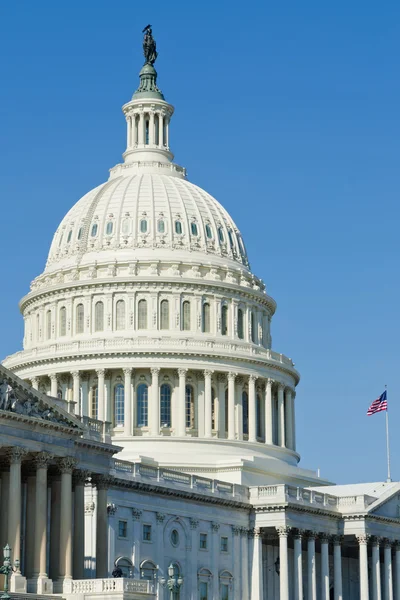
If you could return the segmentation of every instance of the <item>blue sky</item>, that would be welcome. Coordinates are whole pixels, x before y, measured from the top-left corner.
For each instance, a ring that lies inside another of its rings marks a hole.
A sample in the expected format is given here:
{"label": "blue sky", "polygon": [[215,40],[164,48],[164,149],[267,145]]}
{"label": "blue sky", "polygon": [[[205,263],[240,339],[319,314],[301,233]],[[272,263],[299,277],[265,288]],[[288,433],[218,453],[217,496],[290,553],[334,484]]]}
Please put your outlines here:
{"label": "blue sky", "polygon": [[121,108],[136,88],[141,64],[141,29],[151,22],[159,50],[159,85],[176,110],[171,129],[171,144],[177,162],[187,167],[190,179],[214,195],[231,213],[243,233],[254,271],[263,279],[279,306],[273,321],[273,348],[293,358],[303,377],[297,391],[297,437],[303,467],[321,468],[321,476],[340,482],[385,479],[384,414],[366,418],[367,405],[389,385],[393,477],[400,480],[400,439],[396,434],[399,421],[399,208],[400,4],[396,2],[347,1],[217,2],[158,2],[140,3],[104,0],[58,2],[13,0],[0,3],[0,117],[1,121],[0,152],[2,291],[0,295],[0,357],[21,348],[22,324],[17,302],[29,290],[29,282],[42,271],[53,233],[65,213],[85,192],[107,179],[109,168],[121,160],[126,134]]}

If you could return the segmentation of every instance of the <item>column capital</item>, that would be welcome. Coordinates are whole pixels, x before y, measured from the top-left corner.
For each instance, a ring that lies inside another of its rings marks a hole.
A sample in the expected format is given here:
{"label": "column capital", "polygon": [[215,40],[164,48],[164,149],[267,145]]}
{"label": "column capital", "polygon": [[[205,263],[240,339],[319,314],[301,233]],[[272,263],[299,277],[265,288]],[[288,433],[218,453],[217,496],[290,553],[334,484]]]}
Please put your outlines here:
{"label": "column capital", "polygon": [[331,538],[330,534],[329,534],[325,532],[319,532],[318,535],[318,539],[319,539],[321,543],[329,543],[329,542]]}
{"label": "column capital", "polygon": [[276,383],[274,379],[270,378],[266,378],[265,382],[266,386],[266,387],[270,387],[271,388],[274,383]]}
{"label": "column capital", "polygon": [[225,383],[226,381],[226,375],[223,373],[219,373],[217,376],[217,381],[220,383]]}
{"label": "column capital", "polygon": [[156,514],[156,520],[158,524],[162,525],[165,519],[166,515],[164,513],[158,512]]}
{"label": "column capital", "polygon": [[212,374],[213,376],[214,371],[212,370],[207,369],[202,373],[204,373],[204,377],[207,378],[211,378]]}
{"label": "column capital", "polygon": [[22,460],[28,453],[27,449],[23,448],[24,447],[14,446],[16,447],[8,448],[7,451],[7,455],[9,462],[9,464],[17,464],[22,462]]}
{"label": "column capital", "polygon": [[370,536],[364,533],[360,533],[362,534],[358,534],[355,536],[358,541],[359,545],[367,545],[370,539]]}
{"label": "column capital", "polygon": [[286,385],[280,382],[278,382],[277,388],[278,386],[278,391],[284,392],[282,391],[284,391],[286,386],[284,386]]}
{"label": "column capital", "polygon": [[262,533],[261,528],[257,527],[258,528],[251,528],[248,530],[248,534],[249,538],[253,538],[258,539],[262,537]]}
{"label": "column capital", "polygon": [[287,538],[291,532],[292,530],[292,528],[287,526],[278,526],[276,529],[279,537],[281,538],[283,537]]}
{"label": "column capital", "polygon": [[212,522],[211,524],[211,528],[213,533],[218,533],[218,532],[220,528],[220,524],[216,522]]}
{"label": "column capital", "polygon": [[71,374],[73,378],[78,378],[80,375],[80,371],[78,370],[74,370],[76,371],[71,371]]}
{"label": "column capital", "polygon": [[122,370],[125,377],[127,377],[131,376],[132,372],[132,368],[130,367],[124,367]]}
{"label": "column capital", "polygon": [[57,383],[58,378],[58,374],[56,373],[51,373],[50,372],[49,377],[51,381],[56,381]]}
{"label": "column capital", "polygon": [[344,536],[342,535],[336,534],[331,536],[331,539],[334,546],[341,546],[342,542],[343,544]]}
{"label": "column capital", "polygon": [[189,518],[190,527],[192,530],[197,529],[197,528],[199,524],[199,520],[194,518]]}
{"label": "column capital", "polygon": [[388,538],[384,538],[383,541],[383,547],[387,549],[387,548],[391,549],[393,545],[393,540],[392,540]]}
{"label": "column capital", "polygon": [[305,535],[308,540],[315,540],[317,537],[317,532],[311,530],[307,530]]}
{"label": "column capital", "polygon": [[152,376],[160,375],[159,374],[161,369],[158,367],[153,367],[150,369]]}
{"label": "column capital", "polygon": [[82,485],[84,486],[89,476],[89,471],[85,470],[76,469],[73,473],[73,485],[76,486]]}
{"label": "column capital", "polygon": [[236,536],[238,536],[240,532],[240,527],[239,527],[232,525],[231,527],[233,535]]}
{"label": "column capital", "polygon": [[98,368],[100,369],[95,369],[95,371],[98,377],[102,376],[103,378],[105,375],[105,369],[103,368]]}
{"label": "column capital", "polygon": [[85,514],[92,515],[94,514],[95,508],[95,503],[93,502],[87,502],[85,505]]}
{"label": "column capital", "polygon": [[96,485],[97,490],[108,490],[111,485],[112,485],[113,481],[113,477],[106,475],[99,474],[96,474],[92,475],[92,484]]}
{"label": "column capital", "polygon": [[306,531],[303,529],[299,529],[297,528],[293,530],[293,535],[294,539],[300,539],[300,540],[306,535]]}
{"label": "column capital", "polygon": [[37,388],[39,383],[39,377],[35,376],[31,378],[31,383],[32,387]]}
{"label": "column capital", "polygon": [[240,527],[240,532],[241,536],[243,536],[248,537],[250,530],[248,528],[244,527]]}
{"label": "column capital", "polygon": [[47,468],[49,464],[54,457],[52,454],[45,452],[40,452],[35,455],[33,459],[37,469],[42,468]]}
{"label": "column capital", "polygon": [[227,376],[228,377],[228,381],[235,381],[236,376],[237,378],[237,373],[233,372],[229,372]]}
{"label": "column capital", "polygon": [[186,375],[188,370],[187,368],[178,368],[178,372],[179,378],[183,378],[187,376]]}
{"label": "column capital", "polygon": [[258,378],[256,375],[252,374],[250,375],[249,376],[249,383],[254,384],[255,384],[255,383]]}
{"label": "column capital", "polygon": [[371,545],[375,546],[379,546],[378,547],[382,544],[383,544],[384,538],[383,538],[379,536],[371,536],[370,539]]}
{"label": "column capital", "polygon": [[134,520],[140,520],[142,516],[142,510],[136,508],[132,508],[132,516]]}
{"label": "column capital", "polygon": [[107,514],[110,516],[115,516],[116,513],[118,509],[118,507],[116,504],[112,503],[107,503]]}
{"label": "column capital", "polygon": [[71,457],[64,457],[59,459],[57,463],[59,469],[62,474],[72,473],[77,464],[77,460],[75,458]]}

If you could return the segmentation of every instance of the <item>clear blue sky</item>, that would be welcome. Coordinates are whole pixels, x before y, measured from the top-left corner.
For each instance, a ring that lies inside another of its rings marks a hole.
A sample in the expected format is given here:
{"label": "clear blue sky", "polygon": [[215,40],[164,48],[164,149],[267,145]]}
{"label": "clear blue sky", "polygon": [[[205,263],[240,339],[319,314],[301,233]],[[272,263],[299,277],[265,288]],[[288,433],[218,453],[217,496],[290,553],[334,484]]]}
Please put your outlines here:
{"label": "clear blue sky", "polygon": [[42,271],[53,232],[68,209],[87,191],[107,179],[108,169],[119,161],[125,142],[125,123],[120,108],[136,89],[141,63],[141,29],[151,22],[159,50],[159,85],[176,109],[170,139],[178,163],[187,167],[190,179],[214,195],[231,212],[245,238],[254,271],[263,279],[279,306],[273,321],[273,348],[293,358],[302,376],[297,395],[298,445],[304,467],[320,467],[322,476],[341,482],[379,480],[385,477],[384,415],[366,417],[367,406],[388,384],[391,421],[393,476],[400,480],[399,394],[399,309],[400,3],[388,0],[380,3],[365,0],[254,2],[128,2],[119,0],[7,1],[0,2],[0,120],[0,156],[2,291],[0,298],[0,357],[21,348],[22,324],[17,302],[29,290],[29,282]]}

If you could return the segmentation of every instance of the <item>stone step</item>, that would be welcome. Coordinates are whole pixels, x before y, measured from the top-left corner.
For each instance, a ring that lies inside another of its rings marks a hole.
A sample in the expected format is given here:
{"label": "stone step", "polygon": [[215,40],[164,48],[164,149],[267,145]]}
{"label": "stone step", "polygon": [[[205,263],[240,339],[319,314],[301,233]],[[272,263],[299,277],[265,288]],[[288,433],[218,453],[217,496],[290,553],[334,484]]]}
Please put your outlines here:
{"label": "stone step", "polygon": [[9,592],[9,595],[12,599],[17,600],[64,600],[64,598],[60,595],[54,595],[56,594],[48,595],[38,595],[35,593],[13,593]]}

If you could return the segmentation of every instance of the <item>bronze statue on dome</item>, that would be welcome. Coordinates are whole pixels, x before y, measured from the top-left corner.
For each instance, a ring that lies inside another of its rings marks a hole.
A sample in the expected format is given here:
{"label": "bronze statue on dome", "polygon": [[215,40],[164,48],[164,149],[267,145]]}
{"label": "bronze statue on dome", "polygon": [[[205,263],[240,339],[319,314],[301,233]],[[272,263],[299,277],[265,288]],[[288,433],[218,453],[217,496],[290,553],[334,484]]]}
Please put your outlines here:
{"label": "bronze statue on dome", "polygon": [[158,54],[156,50],[156,43],[153,37],[151,25],[147,25],[143,30],[144,35],[143,44],[143,49],[145,60],[145,64],[149,64],[153,66],[157,58]]}

